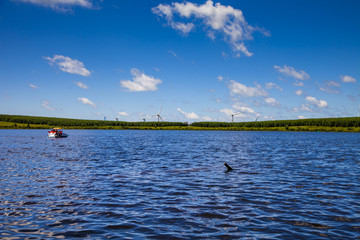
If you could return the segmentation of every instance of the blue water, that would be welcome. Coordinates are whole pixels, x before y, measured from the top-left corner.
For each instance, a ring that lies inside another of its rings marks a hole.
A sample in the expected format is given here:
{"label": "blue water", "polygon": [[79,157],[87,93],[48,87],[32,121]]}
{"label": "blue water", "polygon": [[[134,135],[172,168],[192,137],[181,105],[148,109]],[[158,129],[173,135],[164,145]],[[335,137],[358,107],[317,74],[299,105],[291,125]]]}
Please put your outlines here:
{"label": "blue water", "polygon": [[[48,139],[46,130],[0,130],[0,239],[52,239],[56,238],[125,239],[359,239],[360,233],[360,133],[248,132],[166,131],[67,130],[69,137],[64,139]],[[235,170],[227,172],[223,162],[229,163]]]}

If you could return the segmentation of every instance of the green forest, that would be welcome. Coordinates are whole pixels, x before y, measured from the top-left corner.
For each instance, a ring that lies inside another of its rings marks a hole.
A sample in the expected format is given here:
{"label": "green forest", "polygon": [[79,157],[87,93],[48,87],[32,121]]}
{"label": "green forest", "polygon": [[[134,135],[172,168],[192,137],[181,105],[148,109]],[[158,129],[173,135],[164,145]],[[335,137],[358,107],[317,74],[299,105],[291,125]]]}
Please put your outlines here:
{"label": "green forest", "polygon": [[5,122],[17,124],[34,125],[44,126],[44,128],[54,127],[73,128],[87,129],[106,128],[116,127],[117,128],[145,127],[175,127],[188,126],[188,123],[176,122],[136,122],[114,121],[90,120],[71,119],[63,118],[41,117],[32,116],[10,115],[6,115],[0,114],[0,122]]}
{"label": "green forest", "polygon": [[150,129],[167,130],[220,130],[243,131],[317,131],[340,132],[360,132],[360,117],[332,118],[307,119],[287,120],[260,121],[246,122],[195,122],[191,124],[180,122],[137,122],[115,121],[88,120],[61,118],[11,115],[0,114],[0,128],[7,129],[12,129],[16,128],[23,129],[29,128],[38,129],[43,129],[55,127],[60,127],[68,129]]}
{"label": "green forest", "polygon": [[305,126],[313,126],[336,127],[360,127],[360,117],[349,117],[347,118],[331,118],[309,119],[287,120],[260,121],[248,122],[196,122],[192,124],[193,126],[204,127],[250,127],[261,128],[282,127]]}

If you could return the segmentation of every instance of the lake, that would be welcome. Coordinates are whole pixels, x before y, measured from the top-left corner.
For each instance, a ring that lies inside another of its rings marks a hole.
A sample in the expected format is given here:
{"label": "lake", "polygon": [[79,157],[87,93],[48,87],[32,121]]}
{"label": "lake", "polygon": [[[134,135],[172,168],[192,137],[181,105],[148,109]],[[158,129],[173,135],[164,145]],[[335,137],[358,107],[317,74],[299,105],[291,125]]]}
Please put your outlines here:
{"label": "lake", "polygon": [[[125,239],[359,239],[360,233],[360,133],[253,132],[193,131],[81,130],[66,130],[70,137],[62,139],[51,139],[47,137],[47,130],[0,130],[0,239],[52,239],[56,238]],[[235,170],[227,172],[223,162],[228,163]]]}

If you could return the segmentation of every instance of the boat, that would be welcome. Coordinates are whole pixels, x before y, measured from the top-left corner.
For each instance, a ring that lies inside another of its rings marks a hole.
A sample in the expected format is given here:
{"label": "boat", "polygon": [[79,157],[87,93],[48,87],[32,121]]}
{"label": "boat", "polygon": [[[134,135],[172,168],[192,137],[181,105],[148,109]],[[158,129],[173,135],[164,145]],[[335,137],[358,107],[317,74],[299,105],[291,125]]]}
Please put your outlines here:
{"label": "boat", "polygon": [[64,138],[68,136],[66,133],[64,133],[62,128],[53,128],[49,131],[48,132],[48,137],[53,138]]}

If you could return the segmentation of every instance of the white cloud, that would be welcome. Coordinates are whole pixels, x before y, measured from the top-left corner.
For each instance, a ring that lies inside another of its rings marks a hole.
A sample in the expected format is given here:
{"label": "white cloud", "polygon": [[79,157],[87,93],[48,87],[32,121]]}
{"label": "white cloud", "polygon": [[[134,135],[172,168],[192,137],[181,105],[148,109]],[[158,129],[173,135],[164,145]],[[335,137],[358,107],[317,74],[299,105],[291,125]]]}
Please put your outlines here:
{"label": "white cloud", "polygon": [[42,107],[43,107],[51,111],[55,111],[56,109],[50,106],[50,102],[49,102],[45,100],[43,100],[42,103]]}
{"label": "white cloud", "polygon": [[334,81],[329,81],[325,83],[328,87],[329,86],[340,87],[341,86],[338,82]]}
{"label": "white cloud", "polygon": [[266,89],[278,89],[279,91],[283,91],[283,90],[280,86],[275,83],[271,82],[267,83],[266,84]]}
{"label": "white cloud", "polygon": [[33,84],[29,84],[29,88],[30,87],[33,89],[37,89],[39,87]]}
{"label": "white cloud", "polygon": [[292,85],[300,87],[304,87],[304,83],[302,81],[296,80],[294,84]]}
{"label": "white cloud", "polygon": [[265,120],[274,120],[277,118],[272,114],[270,115],[265,115],[261,117]]}
{"label": "white cloud", "polygon": [[181,113],[185,118],[190,119],[200,119],[200,117],[195,113],[194,112],[188,113],[184,111],[179,108],[177,108],[177,111]]}
{"label": "white cloud", "polygon": [[205,116],[201,118],[202,120],[208,122],[213,121],[213,119],[212,118],[208,116]]}
{"label": "white cloud", "polygon": [[251,108],[245,106],[241,106],[241,104],[237,103],[232,106],[236,111],[235,111],[232,109],[227,108],[223,109],[220,110],[220,112],[225,114],[226,115],[230,117],[230,116],[236,118],[246,118],[253,117],[253,115],[257,115],[255,111]]}
{"label": "white cloud", "polygon": [[306,105],[303,104],[300,108],[295,107],[292,109],[296,112],[300,112],[298,111],[303,112],[307,112],[305,111],[309,112],[313,112],[313,110]]}
{"label": "white cloud", "polygon": [[133,79],[131,80],[124,80],[120,81],[120,83],[123,88],[127,88],[128,90],[133,92],[142,91],[153,91],[158,90],[157,85],[162,83],[162,81],[151,76],[149,76],[145,74],[139,70],[135,68],[134,68],[130,70],[133,77]]}
{"label": "white cloud", "polygon": [[337,94],[340,93],[339,89],[341,85],[338,82],[334,81],[329,81],[325,82],[319,86],[319,88],[321,91],[333,94]]}
{"label": "white cloud", "polygon": [[178,57],[176,53],[174,51],[170,50],[167,52],[176,58]]}
{"label": "white cloud", "polygon": [[86,105],[92,106],[95,110],[97,107],[94,103],[87,98],[83,97],[82,98],[78,98],[79,101]]}
{"label": "white cloud", "polygon": [[[256,31],[262,32],[266,36],[270,34],[264,30],[250,26],[246,21],[241,10],[235,9],[231,6],[225,6],[218,3],[214,4],[212,0],[207,0],[204,4],[200,5],[191,3],[190,2],[166,4],[160,4],[156,7],[152,8],[153,13],[166,19],[168,25],[174,29],[179,31],[184,35],[186,35],[195,28],[194,22],[199,19],[208,31],[207,34],[211,39],[215,39],[217,33],[223,36],[225,41],[231,45],[235,53],[239,56],[241,53],[247,56],[253,55],[247,49],[244,44],[244,41],[253,39],[252,34]],[[189,22],[183,22],[177,21],[177,18],[185,19]]]}
{"label": "white cloud", "polygon": [[298,117],[298,119],[306,119],[306,117],[301,115],[300,115],[296,117]]}
{"label": "white cloud", "polygon": [[345,76],[340,76],[341,81],[345,83],[356,83],[356,79],[355,78],[348,75],[343,75]]}
{"label": "white cloud", "polygon": [[88,89],[88,86],[82,82],[79,81],[79,82],[74,81],[75,84],[79,87],[83,89]]}
{"label": "white cloud", "polygon": [[232,109],[226,108],[225,109],[221,109],[220,112],[224,113],[225,115],[230,116],[234,114],[234,111]]}
{"label": "white cloud", "polygon": [[240,96],[246,97],[250,97],[267,96],[267,92],[263,89],[262,89],[260,85],[256,85],[256,87],[249,87],[233,80],[231,80],[229,85],[228,86],[229,89],[232,94],[236,94]]}
{"label": "white cloud", "polygon": [[306,80],[310,78],[310,77],[305,71],[301,70],[300,71],[296,70],[293,67],[285,65],[282,67],[278,66],[274,66],[274,67],[278,72],[283,74],[287,76],[294,77],[295,79],[302,80]]}
{"label": "white cloud", "polygon": [[314,105],[320,108],[324,108],[328,106],[328,103],[324,100],[319,100],[314,97],[308,96],[305,99],[305,100]]}
{"label": "white cloud", "polygon": [[90,76],[90,71],[85,68],[83,63],[82,62],[75,59],[71,59],[71,58],[60,55],[54,55],[53,58],[49,57],[44,57],[44,59],[48,60],[50,65],[56,64],[60,69],[61,70],[68,73],[80,75],[86,77]]}
{"label": "white cloud", "polygon": [[244,106],[240,105],[242,104],[237,103],[232,106],[235,110],[245,113],[254,114],[255,114],[255,111],[251,108]]}
{"label": "white cloud", "polygon": [[118,116],[128,116],[130,115],[126,112],[118,112]]}
{"label": "white cloud", "polygon": [[223,81],[224,77],[223,79],[223,76],[220,75],[217,77],[218,81],[221,81],[219,82]]}
{"label": "white cloud", "polygon": [[271,98],[265,98],[265,102],[269,105],[271,106],[275,106],[279,105],[279,102],[275,100],[277,99],[273,98],[269,97]]}
{"label": "white cloud", "polygon": [[296,91],[295,94],[299,96],[300,96],[304,94],[303,90],[300,89]]}
{"label": "white cloud", "polygon": [[244,118],[248,117],[248,114],[247,114],[240,112],[236,112],[231,109],[227,108],[223,109],[221,109],[220,112],[223,113],[227,116],[232,118],[232,120],[235,118]]}
{"label": "white cloud", "polygon": [[93,6],[92,1],[90,0],[16,0],[18,1],[35,4],[38,5],[51,8],[55,10],[62,11],[66,11],[73,6],[78,6],[86,8],[92,8]]}

